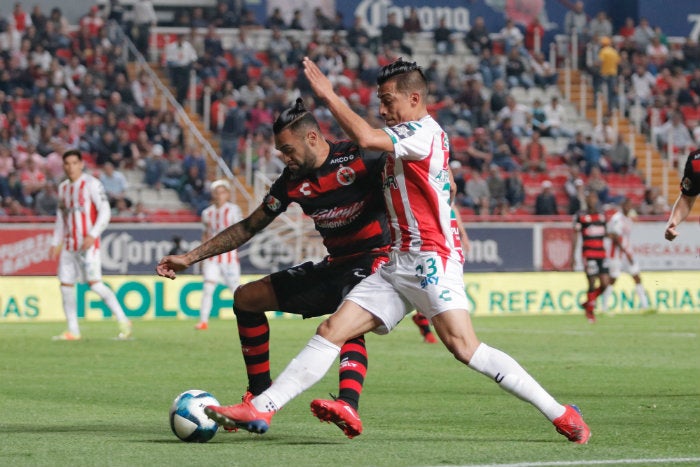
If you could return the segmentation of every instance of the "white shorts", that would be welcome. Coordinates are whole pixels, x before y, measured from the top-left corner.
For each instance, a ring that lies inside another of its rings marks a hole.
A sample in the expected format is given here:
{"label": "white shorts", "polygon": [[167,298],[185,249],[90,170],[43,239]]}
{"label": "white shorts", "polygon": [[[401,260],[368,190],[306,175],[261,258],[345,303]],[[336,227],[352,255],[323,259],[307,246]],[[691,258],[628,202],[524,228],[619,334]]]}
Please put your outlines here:
{"label": "white shorts", "polygon": [[414,309],[419,310],[429,319],[442,312],[454,309],[468,310],[469,306],[464,287],[462,264],[455,260],[449,260],[445,263],[435,252],[410,253],[406,252],[391,252],[389,262],[384,264],[378,271],[361,281],[345,298],[359,305],[381,320],[384,324],[373,331],[379,334],[385,334],[391,331],[404,317]]}
{"label": "white shorts", "polygon": [[619,277],[623,271],[633,276],[640,274],[640,268],[639,263],[635,261],[630,263],[626,257],[614,257],[609,259],[609,273],[610,277],[615,279]]}
{"label": "white shorts", "polygon": [[238,262],[228,263],[221,263],[213,261],[204,261],[202,268],[203,281],[208,282],[225,284],[233,293],[240,283],[240,266]]}
{"label": "white shorts", "polygon": [[62,250],[59,257],[58,274],[59,281],[63,284],[71,284],[89,282],[99,282],[102,280],[101,265],[101,258],[99,249],[95,248],[91,248],[85,252],[79,251],[70,251]]}

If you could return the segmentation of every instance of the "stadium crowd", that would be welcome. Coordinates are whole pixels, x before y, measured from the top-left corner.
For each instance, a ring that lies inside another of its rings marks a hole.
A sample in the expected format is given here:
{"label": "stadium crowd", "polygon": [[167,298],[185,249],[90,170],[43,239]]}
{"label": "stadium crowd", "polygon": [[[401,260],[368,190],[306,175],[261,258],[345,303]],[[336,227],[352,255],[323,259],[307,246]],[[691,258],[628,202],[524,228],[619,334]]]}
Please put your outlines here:
{"label": "stadium crowd", "polygon": [[[458,187],[458,203],[465,211],[480,214],[573,214],[585,203],[584,190],[595,190],[602,203],[613,203],[633,194],[638,213],[661,214],[668,209],[655,188],[645,187],[636,167],[636,159],[622,136],[615,133],[609,113],[592,131],[579,129],[570,122],[557,85],[559,75],[537,48],[544,36],[544,28],[537,21],[524,27],[507,20],[500,31],[488,31],[482,18],[475,18],[471,30],[462,36],[451,31],[443,21],[432,31],[424,31],[415,11],[401,19],[392,13],[378,35],[371,35],[358,16],[348,28],[339,14],[329,18],[318,8],[314,13],[315,29],[307,36],[299,10],[288,24],[277,9],[266,19],[222,0],[212,11],[199,7],[181,9],[174,22],[190,31],[167,40],[161,51],[149,33],[157,21],[150,0],[140,0],[133,6],[142,12],[127,24],[119,0],[112,0],[104,8],[92,7],[74,27],[68,24],[58,7],[46,13],[36,5],[29,14],[18,1],[11,12],[0,12],[0,215],[51,215],[56,210],[55,187],[61,176],[61,153],[68,148],[79,148],[107,188],[116,215],[144,217],[143,208],[129,198],[123,171],[138,171],[149,188],[173,189],[198,212],[207,204],[206,163],[200,148],[187,143],[172,113],[155,106],[156,89],[145,71],[130,77],[119,29],[123,28],[146,58],[158,54],[181,104],[188,100],[190,70],[196,71],[196,96],[201,111],[205,86],[212,90],[211,129],[218,135],[222,159],[236,172],[247,162],[241,157],[248,144],[253,154],[253,168],[275,176],[283,167],[275,156],[271,125],[278,113],[298,96],[311,94],[299,68],[302,56],[311,56],[355,111],[379,127],[374,81],[378,68],[411,53],[416,35],[430,36],[437,56],[423,68],[430,82],[429,110],[450,134],[453,154],[451,164]],[[610,109],[623,102],[626,117],[642,109],[642,128],[656,143],[681,155],[700,143],[700,46],[691,40],[669,42],[663,32],[642,18],[637,25],[631,18],[616,32],[603,11],[590,18],[578,1],[565,18],[565,33],[578,35],[580,63],[591,74],[596,91],[606,89]],[[330,139],[344,137],[328,111],[310,100],[307,104]],[[231,48],[224,47],[219,28],[237,28]],[[263,48],[250,39],[253,30],[268,30],[269,39]],[[603,61],[617,54],[619,65],[611,77]],[[457,50],[468,50],[463,65],[441,59],[455,56]],[[617,80],[624,82],[624,96],[617,96]],[[589,55],[582,44],[595,44]]]}

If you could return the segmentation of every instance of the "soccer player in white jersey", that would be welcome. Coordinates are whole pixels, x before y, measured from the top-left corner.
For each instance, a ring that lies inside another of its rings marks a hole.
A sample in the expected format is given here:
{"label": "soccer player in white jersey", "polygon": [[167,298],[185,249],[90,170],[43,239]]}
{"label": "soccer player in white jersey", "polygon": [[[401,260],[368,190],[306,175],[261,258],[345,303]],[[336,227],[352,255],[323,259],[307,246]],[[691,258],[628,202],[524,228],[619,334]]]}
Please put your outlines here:
{"label": "soccer player in white jersey", "polygon": [[[198,330],[208,330],[208,322],[212,307],[213,297],[217,284],[222,283],[229,287],[232,292],[238,287],[240,280],[240,265],[236,250],[232,250],[217,256],[205,259],[202,266],[203,280],[203,289],[199,323],[194,327]],[[203,243],[228,227],[242,220],[242,213],[240,207],[230,201],[231,195],[231,188],[229,182],[225,180],[217,180],[212,182],[210,187],[213,203],[203,211],[201,217],[204,228],[202,239]]]}
{"label": "soccer player in white jersey", "polygon": [[[259,433],[267,432],[273,415],[288,402],[321,379],[338,355],[340,346],[347,339],[371,331],[381,334],[390,332],[413,308],[421,310],[432,322],[439,337],[456,359],[492,379],[503,389],[532,404],[552,422],[558,431],[571,441],[582,444],[588,441],[591,432],[575,406],[560,404],[550,395],[510,356],[479,341],[472,326],[464,287],[461,249],[455,247],[458,233],[450,205],[449,142],[447,135],[428,113],[426,107],[427,81],[417,64],[399,60],[382,68],[377,80],[381,114],[387,126],[376,130],[349,108],[334,91],[330,82],[309,58],[303,60],[306,75],[315,93],[325,103],[347,135],[364,149],[388,152],[388,157],[382,178],[392,238],[390,261],[350,291],[336,312],[320,325],[316,334],[265,392],[234,406],[209,406],[204,409],[207,415],[225,427],[237,427]],[[312,413],[323,420],[326,401],[314,400],[311,404]]]}
{"label": "soccer player in white jersey", "polygon": [[633,224],[633,218],[635,214],[633,210],[631,201],[626,197],[621,204],[620,209],[614,213],[608,222],[607,231],[611,240],[609,265],[610,285],[603,294],[603,302],[607,304],[612,292],[612,287],[615,283],[617,279],[623,271],[630,274],[633,278],[641,309],[645,310],[649,308],[649,304],[645,288],[641,282],[639,263],[634,260],[630,246],[630,237]]}
{"label": "soccer player in white jersey", "polygon": [[80,150],[69,150],[63,154],[63,167],[67,178],[58,186],[58,210],[51,244],[50,255],[52,259],[59,258],[58,275],[64,311],[67,321],[67,331],[53,338],[56,340],[77,340],[81,339],[77,316],[75,282],[87,282],[91,290],[98,294],[118,320],[119,332],[117,339],[122,340],[130,339],[132,332],[132,327],[114,293],[102,281],[100,250],[100,236],[109,223],[111,214],[109,203],[102,184],[99,180],[83,171],[84,164]]}

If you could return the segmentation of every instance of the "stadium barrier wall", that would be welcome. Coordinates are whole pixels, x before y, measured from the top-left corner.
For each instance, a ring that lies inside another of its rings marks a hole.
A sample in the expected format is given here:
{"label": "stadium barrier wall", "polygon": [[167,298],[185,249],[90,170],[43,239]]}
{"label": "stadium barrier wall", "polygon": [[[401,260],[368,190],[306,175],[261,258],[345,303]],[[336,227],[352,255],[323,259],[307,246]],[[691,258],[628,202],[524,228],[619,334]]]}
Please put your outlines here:
{"label": "stadium barrier wall", "polygon": [[[471,224],[467,226],[472,248],[466,258],[465,272],[497,272],[562,271],[571,270],[570,263],[573,235],[572,224],[565,222],[529,223],[503,223]],[[182,238],[182,247],[188,250],[198,245],[201,237],[201,226],[196,223],[174,224],[150,224],[127,223],[110,225],[101,238],[101,254],[104,275],[132,274],[153,274],[158,260],[169,252],[173,245],[172,238],[177,236]],[[642,270],[700,270],[700,224],[689,220],[680,227],[681,235],[672,243],[663,239],[665,224],[661,222],[637,222],[631,236],[631,249]],[[0,227],[0,276],[27,275],[31,276],[56,275],[57,262],[49,259],[49,253],[52,229],[50,225],[22,224],[5,224]],[[297,238],[285,240],[271,230],[258,234],[239,250],[242,274],[265,274],[309,260],[320,260],[325,251],[316,232],[299,242]],[[581,271],[580,255],[575,254],[577,261],[574,270]],[[196,266],[191,272],[199,273]]]}
{"label": "stadium barrier wall", "polygon": [[[465,273],[465,287],[473,315],[480,316],[533,315],[554,315],[583,314],[578,304],[585,300],[586,279],[582,273],[566,272],[543,272],[539,273]],[[154,320],[159,319],[182,320],[197,318],[201,299],[202,283],[200,276],[183,275],[172,281],[154,276],[109,276],[104,281],[114,290],[126,313],[132,319]],[[64,320],[58,282],[56,278],[36,276],[32,277],[0,277],[0,323],[58,321]],[[677,271],[673,272],[647,272],[642,275],[652,306],[661,313],[700,313],[700,290],[696,272]],[[608,308],[615,313],[639,313],[638,300],[632,279],[624,274],[615,286]],[[94,321],[111,319],[110,312],[97,295],[90,291],[86,284],[77,285],[79,318]],[[215,291],[211,315],[213,319],[232,319],[232,293],[226,288],[220,285]],[[244,283],[261,277],[254,275],[243,276]],[[273,312],[271,316],[292,316]]]}

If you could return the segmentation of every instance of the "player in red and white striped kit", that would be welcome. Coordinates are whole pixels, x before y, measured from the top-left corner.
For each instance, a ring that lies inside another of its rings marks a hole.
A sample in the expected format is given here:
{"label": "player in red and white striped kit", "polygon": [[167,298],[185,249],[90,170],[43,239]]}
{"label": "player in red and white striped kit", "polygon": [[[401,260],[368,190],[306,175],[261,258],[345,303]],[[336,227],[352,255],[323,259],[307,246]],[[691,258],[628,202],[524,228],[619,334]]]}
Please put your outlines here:
{"label": "player in red and white striped kit", "polygon": [[607,232],[612,241],[610,248],[610,257],[608,266],[609,270],[610,283],[601,297],[606,305],[612,292],[612,287],[623,270],[628,273],[634,278],[636,292],[639,299],[640,308],[644,310],[649,309],[649,304],[645,288],[641,282],[639,263],[634,261],[632,254],[630,242],[630,237],[633,224],[633,218],[634,214],[631,201],[626,197],[621,204],[620,209],[613,214],[607,224]]}
{"label": "player in red and white striped kit", "polygon": [[[337,357],[344,341],[367,332],[388,333],[415,307],[431,320],[440,339],[457,360],[493,380],[503,389],[532,404],[553,423],[557,430],[571,441],[582,444],[588,441],[590,433],[577,408],[560,404],[549,394],[510,356],[479,341],[471,322],[463,279],[462,258],[456,221],[450,207],[449,141],[445,131],[429,115],[426,107],[427,81],[417,64],[399,60],[382,68],[377,81],[380,113],[387,126],[376,130],[349,108],[334,91],[331,83],[307,56],[303,62],[305,75],[317,96],[326,104],[340,126],[361,148],[388,153],[382,180],[392,239],[389,262],[364,279],[347,294],[337,311],[319,326],[316,334],[266,391],[235,406],[207,406],[204,413],[224,426],[234,426],[258,433],[267,432],[274,414],[291,400],[320,380]],[[322,420],[330,420],[327,408],[333,402],[318,399],[311,402],[311,411]]]}
{"label": "player in red and white striped kit", "polygon": [[102,184],[99,180],[83,171],[84,164],[80,150],[69,150],[63,154],[63,166],[67,179],[60,184],[58,190],[59,201],[50,254],[51,258],[59,258],[58,275],[62,297],[64,311],[67,320],[68,330],[53,339],[58,340],[79,340],[81,336],[77,318],[75,282],[87,282],[91,290],[98,294],[118,320],[120,330],[117,338],[121,340],[129,339],[132,334],[132,327],[114,293],[102,281],[100,250],[100,236],[109,223],[111,215],[109,203]]}
{"label": "player in red and white striped kit", "polygon": [[[229,287],[232,292],[238,287],[240,280],[240,266],[236,249],[204,260],[202,266],[203,282],[203,291],[200,312],[200,320],[195,328],[199,330],[206,330],[212,306],[214,292],[218,283],[222,283]],[[229,182],[225,180],[217,180],[211,183],[211,192],[213,203],[202,212],[201,218],[204,228],[202,239],[202,244],[214,236],[242,219],[241,208],[230,201],[231,195],[231,188]]]}

